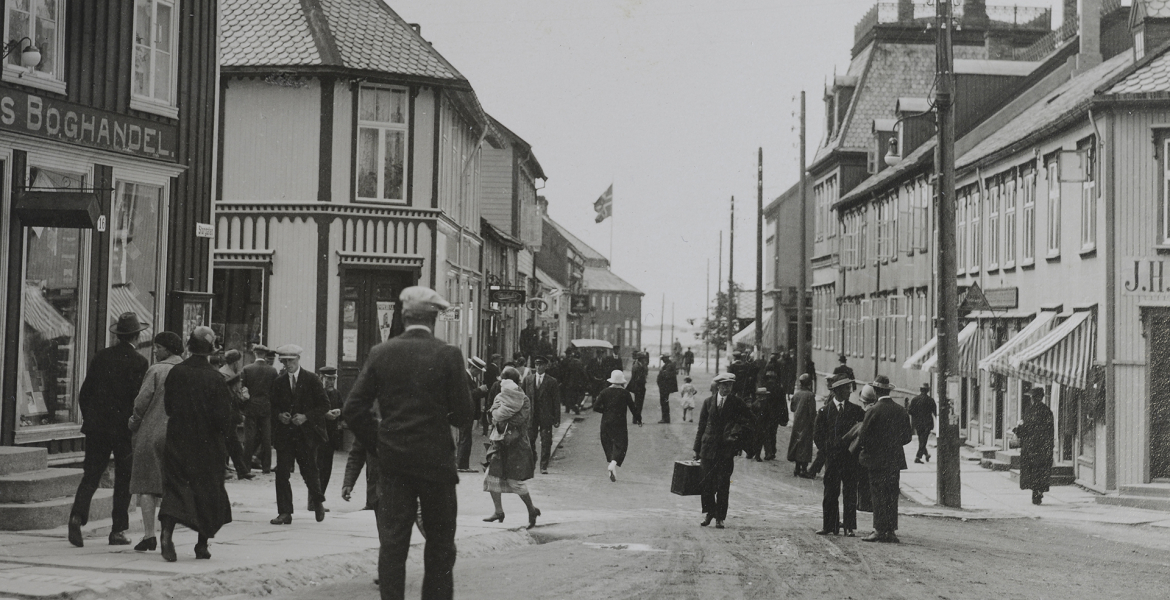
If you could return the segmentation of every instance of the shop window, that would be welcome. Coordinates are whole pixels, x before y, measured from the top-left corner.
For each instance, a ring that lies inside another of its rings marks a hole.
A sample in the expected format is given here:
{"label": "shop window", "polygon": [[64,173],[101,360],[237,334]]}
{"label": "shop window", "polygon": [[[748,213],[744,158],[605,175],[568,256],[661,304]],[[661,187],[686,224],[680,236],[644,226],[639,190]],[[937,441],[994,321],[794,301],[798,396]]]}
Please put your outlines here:
{"label": "shop window", "polygon": [[407,90],[400,88],[385,88],[363,87],[359,91],[356,185],[357,198],[362,201],[405,202],[406,145],[408,133],[407,115],[408,107]]}
{"label": "shop window", "polygon": [[[16,50],[10,53],[3,67],[3,79],[63,94],[66,90],[63,62],[66,6],[66,0],[6,0],[6,42],[17,44]],[[40,62],[28,68],[22,65],[23,48],[32,45],[40,52]]]}
{"label": "shop window", "polygon": [[[23,232],[23,288],[20,306],[22,323],[19,340],[17,394],[17,426],[19,430],[62,423],[77,423],[81,419],[76,400],[82,371],[78,351],[86,345],[85,307],[89,305],[88,269],[90,232],[82,229],[47,227],[24,227]],[[32,167],[29,171],[29,187],[44,190],[85,188],[85,176]]]}
{"label": "shop window", "polygon": [[135,0],[133,56],[134,65],[131,104],[132,108],[177,118],[176,89],[178,27],[178,13],[176,0]]}
{"label": "shop window", "polygon": [[[150,341],[156,331],[160,313],[158,283],[160,279],[160,238],[163,191],[161,187],[128,182],[118,182],[110,219],[110,265],[107,319],[112,323],[124,312],[135,312],[148,328],[140,334],[140,354],[151,360]],[[107,333],[106,345],[114,344],[114,334]]]}
{"label": "shop window", "polygon": [[260,268],[215,268],[213,275],[213,290],[214,296],[212,322],[222,326],[223,342],[225,349],[236,349],[242,352],[248,351],[253,344],[263,344],[266,339],[266,271]]}

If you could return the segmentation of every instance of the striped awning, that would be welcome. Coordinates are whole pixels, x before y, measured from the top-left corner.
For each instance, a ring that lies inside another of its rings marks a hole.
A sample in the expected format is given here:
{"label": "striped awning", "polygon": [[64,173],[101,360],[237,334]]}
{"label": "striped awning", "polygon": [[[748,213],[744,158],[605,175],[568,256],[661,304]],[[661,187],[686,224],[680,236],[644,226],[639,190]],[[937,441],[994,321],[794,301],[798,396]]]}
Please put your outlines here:
{"label": "striped awning", "polygon": [[152,340],[154,336],[153,325],[152,321],[154,316],[152,310],[148,308],[137,298],[136,289],[132,283],[116,284],[111,287],[108,299],[108,313],[111,323],[116,322],[119,316],[127,312],[133,312],[137,314],[142,324],[149,326],[139,334],[139,342]]}
{"label": "striped awning", "polygon": [[44,295],[39,285],[25,283],[23,297],[24,302],[23,313],[24,322],[46,339],[53,339],[63,337],[71,337],[74,332],[74,325],[56,310]]}
{"label": "striped awning", "polygon": [[903,364],[903,369],[908,369],[923,370],[923,363],[934,356],[937,344],[937,336],[933,336],[929,341],[906,360]]}
{"label": "striped awning", "polygon": [[1096,339],[1096,319],[1093,311],[1078,311],[1037,341],[1011,357],[1010,366],[1021,374],[1020,378],[1039,383],[1054,383],[1082,389],[1087,387],[1088,374],[1094,359]]}
{"label": "striped awning", "polygon": [[[755,334],[756,326],[754,321],[733,336],[733,342],[738,344],[740,343],[753,346],[756,344]],[[762,329],[766,332],[770,330],[772,318],[770,311],[765,318]]]}
{"label": "striped awning", "polygon": [[[958,353],[953,374],[968,377],[974,377],[978,375],[978,361],[987,350],[986,337],[979,326],[978,321],[971,321],[959,332],[957,340]],[[925,371],[933,371],[937,369],[937,352],[935,352],[925,360],[920,368]]]}
{"label": "striped awning", "polygon": [[978,365],[979,369],[1006,376],[1018,378],[1022,376],[1011,367],[1010,360],[1014,354],[1034,343],[1049,332],[1055,323],[1056,312],[1050,310],[1039,312],[1031,322],[1001,346],[986,356]]}

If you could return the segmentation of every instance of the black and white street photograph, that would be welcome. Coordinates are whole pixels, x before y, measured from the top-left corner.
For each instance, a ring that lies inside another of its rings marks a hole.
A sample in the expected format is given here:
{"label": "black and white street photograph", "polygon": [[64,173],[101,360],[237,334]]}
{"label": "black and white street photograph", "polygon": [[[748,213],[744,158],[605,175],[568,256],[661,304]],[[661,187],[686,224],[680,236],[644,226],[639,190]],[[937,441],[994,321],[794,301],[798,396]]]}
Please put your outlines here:
{"label": "black and white street photograph", "polygon": [[0,600],[772,600],[1166,600],[1170,590],[1170,0],[2,0],[0,64]]}

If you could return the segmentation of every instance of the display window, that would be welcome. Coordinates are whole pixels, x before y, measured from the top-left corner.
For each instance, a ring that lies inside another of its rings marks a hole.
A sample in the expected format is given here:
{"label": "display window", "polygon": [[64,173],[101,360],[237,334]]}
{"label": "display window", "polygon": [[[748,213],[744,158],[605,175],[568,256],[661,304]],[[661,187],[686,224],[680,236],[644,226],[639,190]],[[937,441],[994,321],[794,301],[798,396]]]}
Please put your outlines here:
{"label": "display window", "polygon": [[[160,288],[162,211],[164,191],[163,187],[124,181],[119,181],[116,186],[110,217],[110,247],[109,286],[107,302],[107,318],[110,324],[116,322],[118,316],[126,312],[136,313],[147,329],[140,333],[138,342],[139,352],[151,361],[151,341],[158,330],[156,324],[161,322],[162,309]],[[114,335],[106,329],[106,346],[114,344]]]}

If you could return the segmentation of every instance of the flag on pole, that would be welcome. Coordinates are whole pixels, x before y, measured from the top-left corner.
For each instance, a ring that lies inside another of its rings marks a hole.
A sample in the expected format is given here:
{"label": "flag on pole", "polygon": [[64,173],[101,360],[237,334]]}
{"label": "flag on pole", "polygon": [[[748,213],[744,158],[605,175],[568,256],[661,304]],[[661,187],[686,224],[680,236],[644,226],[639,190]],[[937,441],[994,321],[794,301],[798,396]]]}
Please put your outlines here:
{"label": "flag on pole", "polygon": [[595,220],[596,223],[601,223],[607,218],[612,216],[613,194],[613,188],[612,183],[607,190],[594,202],[594,207],[597,214]]}

